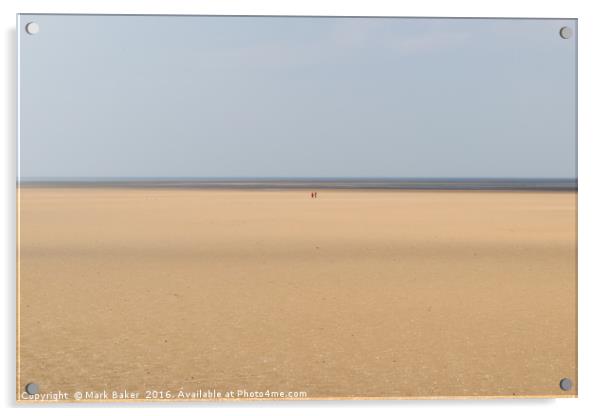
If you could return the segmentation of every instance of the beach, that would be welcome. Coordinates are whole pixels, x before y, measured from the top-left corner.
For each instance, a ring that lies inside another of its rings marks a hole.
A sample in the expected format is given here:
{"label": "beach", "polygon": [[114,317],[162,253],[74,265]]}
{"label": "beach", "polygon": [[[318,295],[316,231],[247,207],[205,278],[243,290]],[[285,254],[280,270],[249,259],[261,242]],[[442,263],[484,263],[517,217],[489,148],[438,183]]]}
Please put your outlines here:
{"label": "beach", "polygon": [[[24,187],[19,189],[17,400],[25,384],[35,381],[42,391],[138,391],[144,396],[147,391],[193,392],[200,390],[306,392],[306,398],[379,398],[471,396],[573,396],[577,393],[576,292],[577,274],[576,191],[318,190],[317,198],[310,198],[311,189],[280,190],[176,189],[88,187]],[[576,384],[571,391],[561,391],[557,383],[567,376]]]}

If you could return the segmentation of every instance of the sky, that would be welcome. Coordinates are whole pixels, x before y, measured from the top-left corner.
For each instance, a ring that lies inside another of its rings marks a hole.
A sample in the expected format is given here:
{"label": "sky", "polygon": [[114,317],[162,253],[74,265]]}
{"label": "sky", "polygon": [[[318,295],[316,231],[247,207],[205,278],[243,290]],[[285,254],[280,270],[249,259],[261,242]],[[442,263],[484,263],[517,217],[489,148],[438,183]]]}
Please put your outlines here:
{"label": "sky", "polygon": [[[576,20],[256,17],[20,15],[19,23],[19,179],[132,178],[314,177],[473,178],[576,178],[576,35],[566,40],[559,36],[560,27],[569,26],[576,32]],[[39,33],[29,36],[23,27],[33,21],[39,24]]]}

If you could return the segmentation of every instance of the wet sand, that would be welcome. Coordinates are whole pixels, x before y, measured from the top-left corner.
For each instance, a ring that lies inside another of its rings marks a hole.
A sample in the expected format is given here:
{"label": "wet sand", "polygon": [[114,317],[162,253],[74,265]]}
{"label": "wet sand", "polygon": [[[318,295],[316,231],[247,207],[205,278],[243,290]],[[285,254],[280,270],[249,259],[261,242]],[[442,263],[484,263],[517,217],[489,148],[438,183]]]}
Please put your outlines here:
{"label": "wet sand", "polygon": [[26,188],[20,190],[18,390],[31,381],[39,384],[41,392],[122,390],[135,391],[195,391],[304,391],[310,399],[337,397],[512,396],[573,396],[577,391],[562,392],[557,385],[562,377],[576,378],[576,192],[436,191],[318,191],[318,199],[310,199],[309,190],[217,190]]}

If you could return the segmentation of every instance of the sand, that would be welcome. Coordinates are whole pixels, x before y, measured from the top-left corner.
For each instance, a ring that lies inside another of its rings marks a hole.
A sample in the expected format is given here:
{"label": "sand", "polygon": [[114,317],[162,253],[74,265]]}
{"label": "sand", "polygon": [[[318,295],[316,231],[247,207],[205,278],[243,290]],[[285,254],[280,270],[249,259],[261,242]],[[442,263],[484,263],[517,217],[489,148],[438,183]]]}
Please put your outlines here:
{"label": "sand", "polygon": [[576,382],[576,192],[428,191],[321,191],[314,201],[308,191],[28,188],[20,190],[18,399],[25,383],[38,382],[41,392],[114,391],[147,392],[248,391],[305,392],[309,399],[346,397],[503,396],[574,396],[577,388],[563,393],[557,383],[565,376]]}

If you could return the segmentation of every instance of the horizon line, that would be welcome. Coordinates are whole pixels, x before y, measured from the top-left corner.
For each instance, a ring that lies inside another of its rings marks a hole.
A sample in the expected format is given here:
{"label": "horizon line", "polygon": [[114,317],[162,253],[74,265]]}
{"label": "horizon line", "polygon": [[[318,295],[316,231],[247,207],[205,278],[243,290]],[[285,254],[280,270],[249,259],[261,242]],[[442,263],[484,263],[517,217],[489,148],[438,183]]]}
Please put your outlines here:
{"label": "horizon line", "polygon": [[91,181],[150,181],[157,180],[162,181],[185,180],[211,181],[216,180],[259,181],[264,180],[268,181],[272,180],[287,180],[291,181],[302,180],[331,181],[381,180],[402,181],[577,181],[578,177],[532,177],[478,176],[457,176],[451,177],[423,176],[255,176],[257,177],[249,176],[93,176],[71,177],[64,176],[48,177],[40,177],[32,176],[17,178],[17,182],[54,182],[59,181],[64,182]]}
{"label": "horizon line", "polygon": [[17,180],[17,187],[57,187],[90,188],[108,187],[119,188],[196,189],[236,189],[240,190],[317,189],[378,190],[498,190],[571,191],[578,190],[577,178],[454,178],[368,178],[364,177],[354,178],[238,178],[229,177],[225,178],[86,178],[59,180]]}

